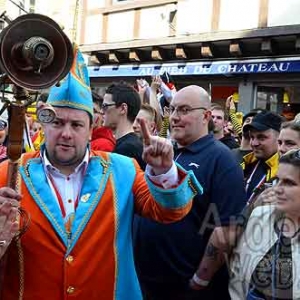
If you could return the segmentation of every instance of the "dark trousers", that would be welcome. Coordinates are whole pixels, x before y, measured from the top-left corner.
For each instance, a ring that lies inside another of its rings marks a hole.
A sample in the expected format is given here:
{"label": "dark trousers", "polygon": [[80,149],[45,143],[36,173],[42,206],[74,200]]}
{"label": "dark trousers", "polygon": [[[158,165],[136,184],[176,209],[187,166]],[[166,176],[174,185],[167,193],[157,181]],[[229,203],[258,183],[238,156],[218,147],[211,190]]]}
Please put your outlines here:
{"label": "dark trousers", "polygon": [[215,275],[214,279],[208,287],[202,290],[198,291],[191,290],[188,285],[184,286],[179,284],[165,282],[163,283],[157,283],[146,281],[140,280],[144,300],[230,300],[228,289],[228,278],[227,271],[224,267]]}
{"label": "dark trousers", "polygon": [[151,285],[151,289],[146,289],[142,286],[143,294],[143,299],[146,300],[190,300],[209,299],[208,295],[206,290],[201,291],[185,290],[178,290],[176,286],[172,285],[164,284],[160,284],[162,285],[154,285],[156,286]]}

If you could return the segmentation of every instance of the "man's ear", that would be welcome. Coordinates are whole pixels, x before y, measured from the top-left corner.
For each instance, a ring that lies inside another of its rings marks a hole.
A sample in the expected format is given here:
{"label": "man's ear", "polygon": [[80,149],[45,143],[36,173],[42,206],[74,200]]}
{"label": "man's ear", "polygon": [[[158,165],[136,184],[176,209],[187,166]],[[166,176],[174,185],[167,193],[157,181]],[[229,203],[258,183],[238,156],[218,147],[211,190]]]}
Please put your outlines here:
{"label": "man's ear", "polygon": [[152,134],[154,134],[157,130],[155,122],[150,122],[151,135]]}
{"label": "man's ear", "polygon": [[89,141],[92,141],[92,136],[93,128],[91,125],[89,132]]}
{"label": "man's ear", "polygon": [[120,107],[121,109],[121,113],[127,115],[128,113],[128,105],[126,103],[122,103]]}
{"label": "man's ear", "polygon": [[211,118],[212,114],[211,110],[206,110],[203,114],[204,116],[204,120],[205,118],[208,122]]}

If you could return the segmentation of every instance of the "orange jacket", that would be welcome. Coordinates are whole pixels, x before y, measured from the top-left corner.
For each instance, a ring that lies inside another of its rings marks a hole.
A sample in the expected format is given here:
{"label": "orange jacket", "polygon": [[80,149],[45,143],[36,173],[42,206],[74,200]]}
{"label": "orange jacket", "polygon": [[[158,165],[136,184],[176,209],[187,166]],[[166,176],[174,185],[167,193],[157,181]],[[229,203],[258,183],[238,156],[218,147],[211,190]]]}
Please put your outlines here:
{"label": "orange jacket", "polygon": [[[8,253],[8,260],[4,282],[4,300],[22,299],[27,300],[53,299],[104,300],[130,300],[142,299],[134,267],[132,248],[131,223],[134,211],[146,217],[150,217],[158,221],[169,222],[178,220],[187,214],[191,207],[193,197],[201,188],[192,173],[186,173],[180,169],[181,184],[176,188],[166,191],[148,181],[148,187],[143,173],[133,160],[120,155],[101,152],[92,152],[85,178],[80,199],[72,229],[72,239],[68,240],[65,230],[60,210],[48,184],[40,157],[38,152],[23,154],[20,170],[19,183],[22,196],[21,205],[30,215],[31,219],[28,231],[22,236],[19,242],[13,242]],[[0,166],[0,186],[6,186],[7,161]],[[23,298],[18,298],[21,292]],[[150,195],[149,188],[154,197]]]}

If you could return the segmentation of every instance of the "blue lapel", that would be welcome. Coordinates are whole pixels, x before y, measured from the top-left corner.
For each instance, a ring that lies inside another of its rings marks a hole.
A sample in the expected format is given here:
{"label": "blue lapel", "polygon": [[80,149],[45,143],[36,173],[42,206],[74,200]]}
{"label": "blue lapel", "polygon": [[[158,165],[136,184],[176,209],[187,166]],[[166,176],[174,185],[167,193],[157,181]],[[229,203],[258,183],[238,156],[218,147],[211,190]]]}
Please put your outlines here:
{"label": "blue lapel", "polygon": [[75,218],[72,227],[72,238],[69,246],[67,256],[71,251],[76,243],[91,217],[102,197],[104,189],[107,183],[108,178],[111,171],[110,167],[110,163],[102,158],[97,156],[92,156],[90,159],[83,183],[78,205],[75,215]]}
{"label": "blue lapel", "polygon": [[69,242],[65,229],[64,222],[61,211],[49,185],[45,174],[43,165],[40,158],[30,159],[25,166],[21,166],[20,171],[22,177],[31,195],[49,221],[56,232],[60,237],[67,249],[67,256],[72,250],[92,215],[95,209],[100,201],[110,173],[110,163],[102,158],[93,155],[90,159],[84,179],[77,209],[75,214],[75,218],[72,225],[72,236]]}
{"label": "blue lapel", "polygon": [[45,174],[43,165],[40,158],[35,158],[28,161],[25,167],[23,166],[20,167],[20,172],[23,179],[31,195],[51,224],[56,232],[58,234],[67,248],[67,235],[65,231],[64,223],[60,208],[54,195],[48,183],[47,178]]}

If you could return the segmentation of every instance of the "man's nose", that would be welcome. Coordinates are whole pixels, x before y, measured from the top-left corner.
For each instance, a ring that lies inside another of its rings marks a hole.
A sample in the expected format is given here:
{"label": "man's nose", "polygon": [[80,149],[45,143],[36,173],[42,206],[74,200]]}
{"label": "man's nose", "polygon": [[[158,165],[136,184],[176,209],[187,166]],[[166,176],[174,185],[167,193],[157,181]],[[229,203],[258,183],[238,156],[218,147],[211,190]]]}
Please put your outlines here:
{"label": "man's nose", "polygon": [[178,115],[176,110],[174,110],[171,114],[170,112],[169,121],[171,125],[171,121],[174,120],[179,120],[180,117]]}
{"label": "man's nose", "polygon": [[69,139],[71,136],[71,126],[67,124],[63,126],[62,133],[62,137],[65,138]]}
{"label": "man's nose", "polygon": [[250,141],[251,146],[258,146],[259,144],[259,143],[258,139],[254,138],[253,137]]}
{"label": "man's nose", "polygon": [[278,145],[278,151],[283,154],[287,152],[287,148],[285,144],[280,144],[282,145]]}
{"label": "man's nose", "polygon": [[140,126],[138,120],[137,122],[137,117],[134,121],[133,125],[133,129],[135,130],[139,128]]}
{"label": "man's nose", "polygon": [[282,182],[279,181],[273,188],[276,195],[279,195],[283,193],[284,192],[284,188],[283,187]]}

